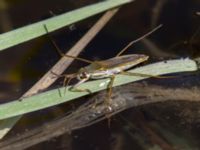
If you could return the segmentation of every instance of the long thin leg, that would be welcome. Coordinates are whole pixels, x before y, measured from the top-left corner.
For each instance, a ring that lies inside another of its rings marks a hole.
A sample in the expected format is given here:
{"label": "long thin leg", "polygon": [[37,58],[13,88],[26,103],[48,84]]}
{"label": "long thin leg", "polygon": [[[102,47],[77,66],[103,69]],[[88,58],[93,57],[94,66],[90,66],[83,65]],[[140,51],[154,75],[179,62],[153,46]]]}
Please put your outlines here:
{"label": "long thin leg", "polygon": [[62,78],[60,77],[69,78],[75,78],[77,74],[78,73],[69,74],[65,74],[61,75],[54,73],[56,72],[51,71],[52,74],[56,76],[54,77]]}
{"label": "long thin leg", "polygon": [[[108,97],[106,98],[109,98],[105,101],[107,106],[108,111],[112,111],[112,107],[109,105],[111,105],[111,101],[112,99],[111,98],[112,94],[112,90],[115,77],[115,75],[113,75],[110,77],[110,81],[107,87],[108,91]],[[110,117],[109,113],[105,113],[107,114],[105,115],[108,120],[108,126],[110,129],[111,122],[111,118],[110,120],[111,115]]]}
{"label": "long thin leg", "polygon": [[161,25],[160,25],[156,27],[144,35],[135,40],[132,41],[119,52],[115,57],[118,57],[119,56],[126,51],[129,47],[135,43],[136,43],[141,40],[147,37],[157,30],[161,27],[163,26]]}
{"label": "long thin leg", "polygon": [[152,75],[144,74],[140,73],[136,73],[132,72],[123,71],[119,73],[119,74],[131,76],[135,76],[146,77],[161,78],[174,78],[174,76],[166,76]]}
{"label": "long thin leg", "polygon": [[93,93],[88,89],[83,89],[77,88],[77,87],[88,80],[89,79],[83,79],[81,80],[76,84],[70,88],[69,89],[70,91],[75,92],[88,92],[89,94]]}
{"label": "long thin leg", "polygon": [[83,58],[81,58],[74,56],[68,55],[63,53],[56,43],[52,38],[50,34],[46,25],[45,24],[43,25],[46,32],[48,36],[48,37],[50,40],[52,44],[55,48],[60,56],[65,57],[71,58],[84,62],[89,63],[89,64],[93,62],[93,61],[88,60]]}
{"label": "long thin leg", "polygon": [[[53,72],[51,72],[52,74],[59,78],[64,77],[63,86],[64,88],[65,86],[64,92],[64,96],[66,92],[66,87],[68,86],[70,82],[76,75],[76,73],[74,74],[66,74],[60,75]],[[60,95],[61,95],[61,94],[60,93]]]}
{"label": "long thin leg", "polygon": [[64,96],[66,92],[66,87],[68,86],[70,82],[73,78],[74,77],[67,77],[67,76],[64,78],[63,85],[65,87],[64,92]]}
{"label": "long thin leg", "polygon": [[115,77],[115,75],[113,75],[110,77],[110,81],[107,88],[108,88],[108,97],[107,104],[110,105],[111,103],[112,90]]}

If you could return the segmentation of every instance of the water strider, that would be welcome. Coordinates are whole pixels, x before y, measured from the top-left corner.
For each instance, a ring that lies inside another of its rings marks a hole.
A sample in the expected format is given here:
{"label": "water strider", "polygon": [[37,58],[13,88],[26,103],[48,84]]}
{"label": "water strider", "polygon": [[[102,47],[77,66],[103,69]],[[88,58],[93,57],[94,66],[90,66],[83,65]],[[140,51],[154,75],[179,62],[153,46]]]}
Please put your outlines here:
{"label": "water strider", "polygon": [[[111,96],[112,92],[112,88],[116,74],[121,74],[135,76],[143,76],[154,77],[154,76],[137,73],[132,73],[125,71],[127,70],[147,60],[148,60],[149,56],[142,54],[134,54],[122,55],[131,45],[135,43],[148,36],[161,27],[163,25],[160,25],[155,28],[141,37],[131,42],[114,57],[109,59],[98,61],[92,61],[77,57],[64,54],[61,51],[53,40],[51,40],[51,41],[56,48],[60,55],[64,57],[74,58],[74,59],[88,63],[89,63],[89,65],[80,69],[77,73],[71,74],[57,75],[60,77],[64,77],[64,86],[68,85],[71,79],[76,78],[79,80],[76,84],[71,86],[70,91],[79,92],[87,92],[91,93],[92,92],[88,89],[82,89],[78,88],[79,85],[89,80],[90,79],[95,79],[110,78],[110,82],[108,84],[108,104],[110,104]],[[46,30],[48,34],[48,30],[46,26],[44,26]]]}

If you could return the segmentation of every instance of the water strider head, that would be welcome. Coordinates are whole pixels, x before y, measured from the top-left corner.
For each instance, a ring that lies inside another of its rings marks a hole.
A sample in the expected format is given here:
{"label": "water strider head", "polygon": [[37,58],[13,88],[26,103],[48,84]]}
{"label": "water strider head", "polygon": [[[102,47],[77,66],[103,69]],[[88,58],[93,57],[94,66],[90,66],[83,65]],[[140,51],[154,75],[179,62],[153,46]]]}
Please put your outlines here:
{"label": "water strider head", "polygon": [[81,68],[77,74],[77,79],[80,80],[88,80],[90,77],[90,75],[85,69]]}

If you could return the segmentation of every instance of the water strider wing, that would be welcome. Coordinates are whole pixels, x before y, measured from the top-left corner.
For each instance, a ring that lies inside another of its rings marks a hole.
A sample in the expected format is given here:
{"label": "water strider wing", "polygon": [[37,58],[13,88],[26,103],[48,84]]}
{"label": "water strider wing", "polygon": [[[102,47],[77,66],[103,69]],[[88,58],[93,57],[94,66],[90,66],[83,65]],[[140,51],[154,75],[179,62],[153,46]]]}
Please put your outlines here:
{"label": "water strider wing", "polygon": [[132,54],[128,55],[125,55],[117,57],[111,58],[106,60],[98,61],[94,64],[94,67],[96,67],[96,69],[101,68],[105,69],[122,68],[124,70],[132,67],[142,62],[146,61],[149,57],[145,55],[141,54]]}

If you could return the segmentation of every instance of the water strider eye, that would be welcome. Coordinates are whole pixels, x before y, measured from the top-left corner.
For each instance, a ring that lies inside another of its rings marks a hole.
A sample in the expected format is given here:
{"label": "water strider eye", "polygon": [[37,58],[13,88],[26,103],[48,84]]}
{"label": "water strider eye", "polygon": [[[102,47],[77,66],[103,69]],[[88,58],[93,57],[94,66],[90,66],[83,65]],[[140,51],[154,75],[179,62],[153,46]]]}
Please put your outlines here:
{"label": "water strider eye", "polygon": [[80,80],[89,78],[89,74],[86,72],[82,72],[78,75],[78,79],[80,79]]}

